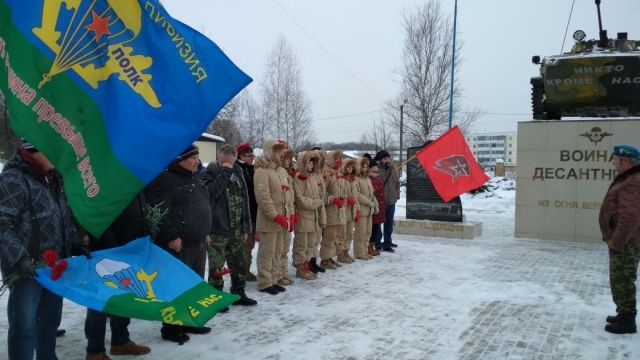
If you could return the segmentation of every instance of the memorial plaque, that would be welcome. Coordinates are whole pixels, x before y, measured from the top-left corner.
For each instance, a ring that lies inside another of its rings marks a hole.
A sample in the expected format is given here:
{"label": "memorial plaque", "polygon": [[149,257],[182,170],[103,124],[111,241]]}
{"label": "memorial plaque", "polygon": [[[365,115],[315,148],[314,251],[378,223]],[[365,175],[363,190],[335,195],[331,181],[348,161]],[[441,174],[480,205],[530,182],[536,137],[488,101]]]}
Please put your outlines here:
{"label": "memorial plaque", "polygon": [[[406,191],[406,219],[463,222],[462,204],[459,196],[447,203],[440,197],[428,175],[423,168],[417,159],[413,159],[407,164]],[[407,158],[411,158],[420,150],[432,142],[430,141],[420,147],[412,147],[407,149]]]}

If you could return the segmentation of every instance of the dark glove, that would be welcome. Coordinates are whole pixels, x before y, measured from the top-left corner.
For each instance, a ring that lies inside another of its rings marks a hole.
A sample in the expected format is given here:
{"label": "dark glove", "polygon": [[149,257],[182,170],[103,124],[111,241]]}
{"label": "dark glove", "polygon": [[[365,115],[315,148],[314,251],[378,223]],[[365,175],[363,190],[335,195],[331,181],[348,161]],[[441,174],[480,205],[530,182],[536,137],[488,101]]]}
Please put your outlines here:
{"label": "dark glove", "polygon": [[334,198],[332,202],[333,206],[334,205],[340,209],[343,207],[343,201],[339,198]]}
{"label": "dark glove", "polygon": [[84,255],[87,259],[91,259],[91,253],[90,249],[86,246],[84,245],[80,245],[75,249],[75,253],[79,255]]}
{"label": "dark glove", "polygon": [[24,257],[15,265],[18,276],[22,279],[29,279],[40,276],[35,272],[35,270],[31,259],[27,257]]}
{"label": "dark glove", "polygon": [[278,214],[274,219],[275,222],[279,224],[282,228],[287,229],[288,227],[287,218],[280,214]]}

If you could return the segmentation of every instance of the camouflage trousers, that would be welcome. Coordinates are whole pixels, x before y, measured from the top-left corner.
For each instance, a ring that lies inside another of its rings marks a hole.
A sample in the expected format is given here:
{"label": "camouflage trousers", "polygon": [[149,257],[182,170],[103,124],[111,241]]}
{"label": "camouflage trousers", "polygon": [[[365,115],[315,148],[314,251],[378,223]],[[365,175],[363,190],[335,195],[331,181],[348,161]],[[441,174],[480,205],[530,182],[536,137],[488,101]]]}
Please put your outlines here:
{"label": "camouflage trousers", "polygon": [[622,252],[617,252],[609,249],[610,266],[610,282],[612,297],[617,309],[617,313],[636,313],[636,287],[635,282],[637,278],[637,271],[640,258],[640,246],[627,244]]}
{"label": "camouflage trousers", "polygon": [[242,235],[229,236],[211,235],[211,242],[208,249],[209,257],[209,273],[208,282],[213,286],[220,289],[224,287],[224,282],[223,277],[214,273],[223,269],[225,260],[231,273],[231,287],[230,292],[233,293],[244,290],[246,283],[247,257],[246,258],[245,246]]}

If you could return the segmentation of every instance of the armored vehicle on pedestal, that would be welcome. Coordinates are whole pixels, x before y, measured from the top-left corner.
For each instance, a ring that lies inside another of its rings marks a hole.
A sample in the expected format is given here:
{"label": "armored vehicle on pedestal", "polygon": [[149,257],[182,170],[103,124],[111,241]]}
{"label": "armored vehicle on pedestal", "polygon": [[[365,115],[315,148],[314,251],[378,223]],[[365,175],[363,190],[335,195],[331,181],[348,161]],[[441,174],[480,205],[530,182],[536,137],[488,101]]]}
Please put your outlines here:
{"label": "armored vehicle on pedestal", "polygon": [[607,37],[607,30],[602,30],[600,7],[600,0],[596,0],[600,33],[598,40],[586,40],[586,33],[580,29],[573,34],[575,43],[570,53],[544,57],[541,61],[540,56],[533,56],[532,60],[534,64],[540,65],[540,76],[531,77],[533,120],[559,120],[563,117],[633,117],[640,116],[640,41],[627,40],[627,33],[619,32],[614,40]]}

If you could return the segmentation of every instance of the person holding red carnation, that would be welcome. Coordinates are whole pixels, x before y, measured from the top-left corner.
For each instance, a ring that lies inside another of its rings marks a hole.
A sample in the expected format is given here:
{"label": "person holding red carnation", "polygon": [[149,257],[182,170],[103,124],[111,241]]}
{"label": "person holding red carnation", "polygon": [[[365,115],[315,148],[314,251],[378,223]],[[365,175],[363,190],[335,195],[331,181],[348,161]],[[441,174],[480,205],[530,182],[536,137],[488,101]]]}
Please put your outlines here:
{"label": "person holding red carnation", "polygon": [[9,286],[9,297],[7,305],[8,325],[8,355],[11,360],[33,359],[35,350],[36,357],[40,359],[55,359],[57,330],[61,322],[62,306],[62,298],[41,286],[34,278],[38,276],[33,263],[43,261],[43,253],[47,250],[51,250],[60,258],[66,258],[80,253],[90,258],[90,251],[83,243],[72,220],[72,214],[65,195],[61,176],[50,161],[29,142],[23,141],[22,145],[6,164],[0,176],[0,262],[3,279],[17,273],[20,280]]}
{"label": "person holding red carnation", "polygon": [[282,156],[288,145],[281,141],[270,139],[264,142],[263,149],[263,156],[256,159],[255,164],[254,189],[258,206],[258,211],[256,227],[260,239],[257,258],[258,276],[258,290],[273,295],[286,291],[284,287],[278,284],[278,280],[282,278],[280,264],[282,256],[285,232],[290,229],[290,217],[293,215],[287,203],[287,192],[291,191],[288,174],[282,167]]}

